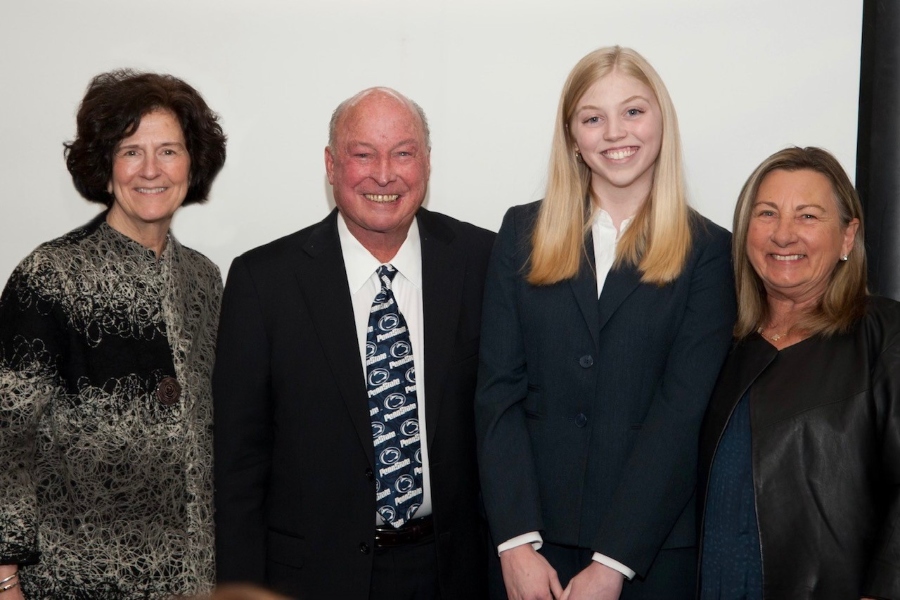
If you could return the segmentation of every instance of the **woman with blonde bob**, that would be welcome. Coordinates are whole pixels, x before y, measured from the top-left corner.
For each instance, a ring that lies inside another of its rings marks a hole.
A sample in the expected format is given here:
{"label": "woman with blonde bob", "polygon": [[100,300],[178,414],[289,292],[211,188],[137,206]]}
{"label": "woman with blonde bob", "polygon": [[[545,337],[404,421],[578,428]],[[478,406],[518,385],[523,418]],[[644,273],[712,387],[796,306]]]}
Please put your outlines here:
{"label": "woman with blonde bob", "polygon": [[734,264],[739,304],[734,346],[719,376],[701,432],[699,490],[704,508],[700,581],[701,599],[841,600],[861,597],[900,600],[900,303],[867,294],[862,209],[852,184],[837,160],[823,149],[788,148],[771,155],[754,171],[742,189],[734,215]]}
{"label": "woman with blonde bob", "polygon": [[563,88],[555,128],[546,196],[542,201],[510,209],[499,232],[486,285],[476,415],[483,492],[493,539],[499,552],[505,593],[498,588],[497,598],[693,598],[696,568],[694,491],[698,428],[718,371],[728,349],[735,313],[728,233],[691,210],[686,203],[677,116],[667,90],[649,62],[632,50],[616,46],[591,52],[574,67]]}

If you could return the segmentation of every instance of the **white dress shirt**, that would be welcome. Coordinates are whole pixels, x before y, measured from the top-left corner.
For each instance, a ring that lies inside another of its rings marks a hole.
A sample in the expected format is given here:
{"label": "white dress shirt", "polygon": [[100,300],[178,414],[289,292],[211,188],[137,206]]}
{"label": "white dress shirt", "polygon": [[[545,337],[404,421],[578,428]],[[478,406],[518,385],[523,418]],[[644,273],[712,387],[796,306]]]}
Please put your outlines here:
{"label": "white dress shirt", "polygon": [[[603,209],[596,210],[591,229],[592,233],[597,283],[597,290],[598,300],[602,290],[607,276],[615,260],[617,242],[630,223],[633,217],[623,220],[619,230],[615,228],[611,216]],[[539,531],[525,533],[515,537],[503,543],[498,546],[498,553],[530,542],[537,551],[542,545],[543,541]],[[630,581],[636,574],[632,569],[613,559],[595,551],[592,557],[593,560],[620,572]]]}
{"label": "white dress shirt", "polygon": [[[416,377],[416,393],[423,468],[423,494],[422,503],[415,513],[414,518],[430,515],[432,509],[425,412],[425,389],[422,276],[421,244],[417,223],[414,219],[406,239],[390,263],[398,271],[393,280],[392,288],[398,307],[406,320],[413,351],[413,360]],[[370,310],[374,299],[382,287],[376,271],[383,263],[374,257],[348,230],[342,214],[337,220],[339,236],[352,303],[362,368],[360,376],[365,382],[365,348]],[[382,524],[384,520],[376,513],[376,524]]]}

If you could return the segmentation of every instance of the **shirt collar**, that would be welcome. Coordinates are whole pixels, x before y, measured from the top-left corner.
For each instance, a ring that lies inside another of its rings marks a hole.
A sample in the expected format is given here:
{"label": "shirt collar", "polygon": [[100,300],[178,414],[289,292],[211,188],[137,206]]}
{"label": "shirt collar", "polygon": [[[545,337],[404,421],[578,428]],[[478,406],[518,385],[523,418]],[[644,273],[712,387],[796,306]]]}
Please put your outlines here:
{"label": "shirt collar", "polygon": [[[340,212],[337,220],[338,232],[350,291],[352,295],[360,290],[382,263],[375,258],[350,232],[344,220],[343,216]],[[406,238],[395,256],[389,262],[402,274],[405,279],[418,288],[422,288],[422,266],[420,237],[416,218],[412,222]]]}
{"label": "shirt collar", "polygon": [[[609,213],[603,209],[599,207],[595,209],[592,227],[596,229],[603,228],[611,230],[615,230],[612,219]],[[618,239],[627,229],[634,217],[634,214],[622,221],[619,229],[616,233],[616,239]]]}

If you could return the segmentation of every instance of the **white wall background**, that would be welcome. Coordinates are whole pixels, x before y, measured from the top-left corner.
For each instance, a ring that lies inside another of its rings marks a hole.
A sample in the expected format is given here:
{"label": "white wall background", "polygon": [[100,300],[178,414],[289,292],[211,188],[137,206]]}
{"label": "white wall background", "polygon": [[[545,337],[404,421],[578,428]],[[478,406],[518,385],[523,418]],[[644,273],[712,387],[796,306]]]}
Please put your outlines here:
{"label": "white wall background", "polygon": [[208,205],[183,208],[173,226],[180,241],[209,255],[225,271],[236,254],[322,219],[332,205],[322,160],[332,108],[359,90],[376,84],[394,87],[422,104],[431,121],[433,148],[429,208],[496,230],[507,207],[541,198],[556,104],[566,74],[580,57],[597,47],[616,43],[633,47],[650,59],[668,85],[680,118],[692,205],[727,228],[738,191],[751,170],[767,155],[787,145],[818,145],[833,151],[854,176],[862,0],[182,0],[127,2],[120,0],[31,0],[2,3],[0,20],[0,282],[33,247],[87,221],[101,208],[79,198],[64,166],[62,142],[74,137],[74,115],[90,77],[100,72],[124,66],[175,74],[195,86],[219,114],[229,138],[228,159]]}

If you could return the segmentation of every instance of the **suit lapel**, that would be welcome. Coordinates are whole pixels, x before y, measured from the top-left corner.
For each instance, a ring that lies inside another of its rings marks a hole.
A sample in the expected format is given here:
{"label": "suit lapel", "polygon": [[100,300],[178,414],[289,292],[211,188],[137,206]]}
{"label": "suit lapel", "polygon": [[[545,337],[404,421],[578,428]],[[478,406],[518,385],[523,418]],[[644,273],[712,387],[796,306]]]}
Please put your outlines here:
{"label": "suit lapel", "polygon": [[433,443],[443,399],[441,394],[457,332],[465,270],[465,255],[454,248],[452,242],[455,234],[422,208],[417,216],[421,241],[423,286],[425,393],[426,426],[429,448]]}
{"label": "suit lapel", "polygon": [[584,243],[585,250],[577,276],[569,281],[570,285],[587,326],[596,347],[599,343],[600,321],[598,314],[596,270],[592,234],[589,230]]}
{"label": "suit lapel", "polygon": [[607,275],[599,300],[597,296],[597,288],[596,271],[592,233],[589,231],[585,239],[585,254],[578,275],[569,282],[595,344],[599,344],[600,332],[623,302],[639,286],[641,276],[638,268],[628,265],[611,269]]}
{"label": "suit lapel", "polygon": [[338,213],[335,209],[309,237],[302,249],[312,260],[304,260],[295,267],[294,274],[312,319],[323,352],[331,367],[331,373],[370,462],[374,467],[374,454],[366,391],[361,364],[353,310],[336,223]]}
{"label": "suit lapel", "polygon": [[595,347],[599,342],[599,325],[597,299],[597,287],[593,257],[591,252],[588,258],[583,259],[577,276],[569,281],[570,285],[583,316],[587,327],[592,337]]}
{"label": "suit lapel", "polygon": [[627,265],[611,269],[607,276],[599,299],[597,303],[599,313],[598,328],[602,329],[628,296],[635,290],[640,283],[640,273],[635,266]]}
{"label": "suit lapel", "polygon": [[585,241],[585,257],[582,262],[578,275],[569,282],[595,344],[599,344],[600,332],[618,308],[640,283],[640,273],[635,267],[627,266],[611,269],[606,277],[601,295],[597,298],[597,285],[592,233],[588,232]]}

